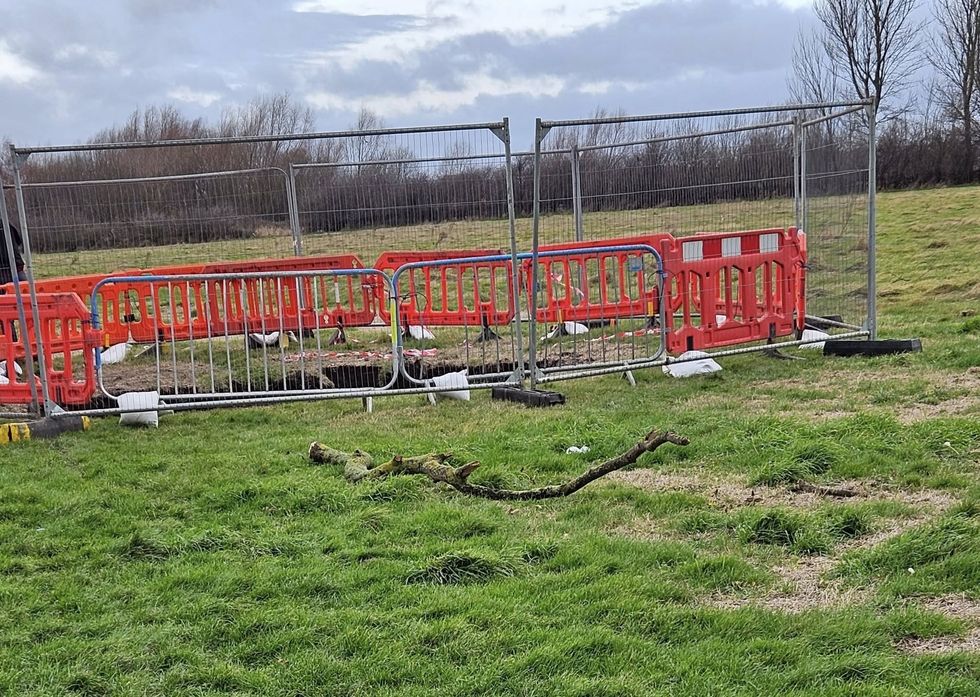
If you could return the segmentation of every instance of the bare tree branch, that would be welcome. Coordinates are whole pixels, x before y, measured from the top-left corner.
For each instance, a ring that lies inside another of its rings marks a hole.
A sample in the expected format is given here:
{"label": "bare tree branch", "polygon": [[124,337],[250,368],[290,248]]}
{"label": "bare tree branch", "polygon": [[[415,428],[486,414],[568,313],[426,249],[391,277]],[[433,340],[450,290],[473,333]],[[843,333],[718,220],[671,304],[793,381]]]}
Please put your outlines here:
{"label": "bare tree branch", "polygon": [[909,108],[909,104],[897,105],[892,103],[907,86],[910,79],[921,63],[919,37],[922,26],[915,21],[916,0],[815,0],[814,10],[822,28],[822,44],[835,76],[850,84],[859,99],[876,99],[875,105],[882,119],[897,117]]}
{"label": "bare tree branch", "polygon": [[961,167],[960,176],[962,181],[971,181],[974,161],[974,125],[980,110],[978,83],[980,79],[980,0],[936,0],[933,12],[937,27],[935,37],[927,53],[930,62],[938,74],[937,95],[946,115],[961,127],[964,148],[959,152]]}
{"label": "bare tree branch", "polygon": [[436,482],[448,484],[462,493],[474,496],[496,500],[536,500],[569,496],[599,478],[634,463],[645,453],[652,452],[665,443],[683,446],[689,444],[689,440],[670,431],[661,434],[652,429],[644,439],[620,455],[590,468],[579,476],[563,484],[524,490],[502,489],[471,483],[467,479],[481,465],[476,461],[457,467],[450,466],[451,455],[443,453],[409,457],[396,456],[387,462],[377,465],[369,454],[357,449],[350,454],[315,442],[310,445],[309,458],[316,463],[344,466],[345,476],[350,482],[387,477],[393,474],[421,474]]}

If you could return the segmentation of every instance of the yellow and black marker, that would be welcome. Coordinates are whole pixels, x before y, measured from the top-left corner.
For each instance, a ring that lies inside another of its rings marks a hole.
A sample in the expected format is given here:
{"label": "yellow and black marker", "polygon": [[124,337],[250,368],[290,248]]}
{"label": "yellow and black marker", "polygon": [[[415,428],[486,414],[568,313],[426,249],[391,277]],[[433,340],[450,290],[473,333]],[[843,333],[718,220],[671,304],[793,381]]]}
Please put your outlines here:
{"label": "yellow and black marker", "polygon": [[36,439],[53,438],[63,433],[75,431],[88,430],[92,424],[88,416],[69,416],[47,417],[31,422],[20,422],[0,424],[0,445]]}

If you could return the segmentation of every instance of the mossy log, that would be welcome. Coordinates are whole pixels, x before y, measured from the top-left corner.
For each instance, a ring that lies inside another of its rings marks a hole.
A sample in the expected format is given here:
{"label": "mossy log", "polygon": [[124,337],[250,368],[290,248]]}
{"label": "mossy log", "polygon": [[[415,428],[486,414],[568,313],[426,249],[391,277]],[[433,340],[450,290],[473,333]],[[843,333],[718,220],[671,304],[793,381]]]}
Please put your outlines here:
{"label": "mossy log", "polygon": [[367,479],[376,479],[398,474],[426,475],[432,481],[447,484],[465,494],[496,500],[536,500],[568,496],[601,477],[635,463],[645,453],[652,452],[665,443],[684,446],[689,443],[688,439],[669,431],[662,433],[652,430],[645,438],[620,455],[592,467],[579,476],[562,484],[523,490],[502,489],[471,483],[467,480],[480,465],[479,461],[456,466],[451,466],[452,455],[448,453],[431,453],[410,457],[397,456],[378,465],[370,454],[358,449],[350,453],[334,449],[317,442],[310,444],[309,457],[313,462],[344,467],[344,476],[352,483]]}

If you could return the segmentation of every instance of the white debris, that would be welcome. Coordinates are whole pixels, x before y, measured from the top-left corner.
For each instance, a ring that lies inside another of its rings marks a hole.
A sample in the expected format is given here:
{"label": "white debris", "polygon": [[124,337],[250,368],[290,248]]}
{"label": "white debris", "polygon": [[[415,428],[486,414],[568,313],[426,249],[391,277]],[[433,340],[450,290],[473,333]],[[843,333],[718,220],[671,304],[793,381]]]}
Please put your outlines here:
{"label": "white debris", "polygon": [[574,446],[569,446],[566,450],[566,454],[581,454],[588,453],[591,449],[587,446],[576,446],[572,445]]}
{"label": "white debris", "polygon": [[722,367],[706,353],[702,351],[689,351],[682,354],[673,362],[663,366],[663,373],[676,378],[689,377],[695,375],[708,374],[721,371]]}
{"label": "white debris", "polygon": [[589,328],[582,324],[576,322],[566,321],[562,325],[558,325],[547,334],[546,338],[551,339],[563,334],[566,335],[577,335],[586,334],[589,332]]}
{"label": "white debris", "polygon": [[279,342],[280,332],[276,331],[268,334],[254,333],[249,334],[249,338],[258,345],[273,346]]}
{"label": "white debris", "polygon": [[[7,361],[0,361],[0,375],[5,377],[8,375],[7,370]],[[23,370],[19,364],[15,362],[14,365],[15,371],[18,376],[23,375]]]}
{"label": "white debris", "polygon": [[428,397],[430,402],[434,404],[436,396],[444,398],[465,401],[470,401],[470,394],[467,370],[449,373],[432,378],[428,381],[430,386],[441,388],[456,388],[436,393],[429,393]]}
{"label": "white debris", "polygon": [[416,340],[434,340],[435,338],[434,334],[425,327],[418,325],[409,325],[408,330],[410,337]]}
{"label": "white debris", "polygon": [[105,365],[109,365],[123,362],[127,355],[130,347],[128,343],[118,343],[101,352],[101,362]]}
{"label": "white debris", "polygon": [[801,349],[823,350],[824,346],[824,341],[831,338],[830,335],[822,331],[810,329],[804,329],[801,338],[802,341],[814,343],[805,343],[800,345]]}
{"label": "white debris", "polygon": [[148,426],[157,427],[159,420],[160,394],[156,391],[148,392],[133,392],[121,394],[117,399],[118,406],[123,410],[145,409],[145,411],[129,411],[120,415],[120,424],[128,426]]}

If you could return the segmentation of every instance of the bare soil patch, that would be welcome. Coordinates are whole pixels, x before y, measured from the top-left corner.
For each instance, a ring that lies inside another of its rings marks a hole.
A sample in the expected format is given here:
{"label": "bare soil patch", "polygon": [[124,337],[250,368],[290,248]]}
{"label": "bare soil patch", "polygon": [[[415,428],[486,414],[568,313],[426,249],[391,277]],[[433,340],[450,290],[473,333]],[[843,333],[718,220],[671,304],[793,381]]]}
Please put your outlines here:
{"label": "bare soil patch", "polygon": [[[707,606],[729,609],[752,607],[794,613],[868,603],[874,597],[875,587],[847,587],[840,581],[829,576],[843,555],[850,551],[873,548],[937,517],[956,504],[956,498],[945,492],[933,490],[906,491],[893,489],[873,481],[844,481],[837,486],[860,492],[849,501],[898,501],[918,511],[914,517],[889,521],[885,527],[857,540],[840,544],[833,555],[795,557],[770,569],[780,582],[763,595],[712,594],[700,600]],[[637,486],[650,491],[686,491],[703,496],[720,510],[726,511],[749,506],[783,506],[801,509],[811,509],[835,499],[813,492],[797,492],[788,487],[752,487],[733,479],[698,471],[690,472],[667,472],[645,469],[615,472],[608,479]],[[980,604],[964,596],[948,596],[943,598],[917,599],[909,603],[932,611],[961,619],[972,625],[980,624]],[[903,642],[899,649],[915,652],[958,650],[976,650],[980,641],[980,625],[964,638],[949,637]],[[615,533],[649,541],[678,539],[681,535],[663,530],[658,520],[640,519],[615,529]]]}

